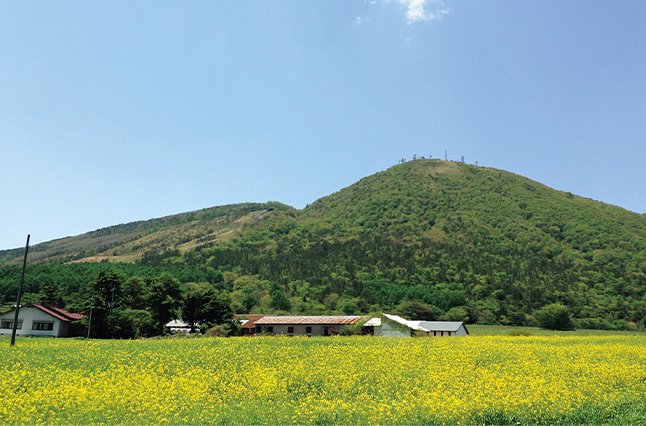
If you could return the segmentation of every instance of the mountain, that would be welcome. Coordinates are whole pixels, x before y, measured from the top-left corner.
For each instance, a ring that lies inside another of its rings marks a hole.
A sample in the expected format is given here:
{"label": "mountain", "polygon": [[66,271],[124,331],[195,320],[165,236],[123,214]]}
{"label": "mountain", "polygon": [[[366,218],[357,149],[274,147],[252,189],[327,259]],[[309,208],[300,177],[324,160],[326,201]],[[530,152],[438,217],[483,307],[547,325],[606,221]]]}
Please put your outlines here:
{"label": "mountain", "polygon": [[[198,271],[192,275],[224,273],[224,280],[211,283],[230,293],[237,310],[268,312],[279,308],[271,300],[278,290],[290,300],[282,309],[297,313],[360,312],[383,309],[426,309],[427,315],[482,323],[531,324],[533,313],[547,305],[557,303],[568,307],[578,326],[596,328],[642,328],[646,310],[646,216],[565,192],[557,191],[526,178],[505,171],[440,160],[414,160],[363,179],[300,210],[277,203],[224,206],[151,221],[117,226],[35,247],[30,262],[111,261],[131,262],[140,267]],[[17,262],[21,250],[0,252],[2,263]],[[0,292],[2,288],[2,272],[0,267]]]}
{"label": "mountain", "polygon": [[[181,252],[216,239],[226,239],[232,233],[259,212],[265,210],[295,210],[291,207],[275,202],[268,203],[247,203],[215,207],[160,218],[117,225],[90,232],[77,236],[63,238],[31,246],[29,252],[29,263],[103,262],[132,262],[144,253],[152,250]],[[0,250],[0,265],[21,263],[24,255],[24,248]]]}

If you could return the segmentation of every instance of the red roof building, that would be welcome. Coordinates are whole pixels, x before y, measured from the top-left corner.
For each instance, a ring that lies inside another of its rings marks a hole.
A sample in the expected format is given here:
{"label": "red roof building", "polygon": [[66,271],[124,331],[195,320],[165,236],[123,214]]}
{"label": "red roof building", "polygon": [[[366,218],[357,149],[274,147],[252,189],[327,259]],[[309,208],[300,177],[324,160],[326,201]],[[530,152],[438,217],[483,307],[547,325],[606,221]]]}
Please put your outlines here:
{"label": "red roof building", "polygon": [[[241,328],[241,332],[242,336],[252,336],[256,334],[261,332],[260,327],[256,327],[255,322],[261,319],[271,315],[263,314],[251,314],[247,315],[235,315],[233,318],[242,322]],[[242,319],[243,316],[247,319]]]}
{"label": "red roof building", "polygon": [[[64,337],[78,334],[78,328],[73,326],[73,322],[84,317],[84,315],[76,313],[71,313],[61,308],[51,307],[47,307],[34,303],[29,303],[20,307],[16,331],[16,336],[41,336]],[[11,335],[14,326],[15,314],[15,308],[0,314],[0,336],[6,336]]]}

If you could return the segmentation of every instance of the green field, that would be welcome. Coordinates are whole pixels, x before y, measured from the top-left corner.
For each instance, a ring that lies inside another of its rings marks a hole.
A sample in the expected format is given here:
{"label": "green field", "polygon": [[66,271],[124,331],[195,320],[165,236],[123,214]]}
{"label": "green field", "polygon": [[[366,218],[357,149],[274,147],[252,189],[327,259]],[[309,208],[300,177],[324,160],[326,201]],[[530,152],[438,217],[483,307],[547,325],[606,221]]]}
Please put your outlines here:
{"label": "green field", "polygon": [[[0,406],[0,424],[450,424],[646,424],[646,336],[607,335],[603,336],[471,336],[463,338],[390,339],[370,337],[293,338],[270,337],[248,338],[178,338],[142,340],[84,340],[19,338],[15,347],[9,347],[9,339],[0,339],[2,402]],[[481,334],[493,328],[472,327],[473,334]]]}
{"label": "green field", "polygon": [[504,326],[490,325],[485,325],[471,324],[467,326],[470,335],[475,336],[560,336],[564,337],[583,336],[641,336],[646,337],[646,332],[642,331],[616,331],[604,330],[582,329],[564,331],[556,330],[548,330],[537,327]]}

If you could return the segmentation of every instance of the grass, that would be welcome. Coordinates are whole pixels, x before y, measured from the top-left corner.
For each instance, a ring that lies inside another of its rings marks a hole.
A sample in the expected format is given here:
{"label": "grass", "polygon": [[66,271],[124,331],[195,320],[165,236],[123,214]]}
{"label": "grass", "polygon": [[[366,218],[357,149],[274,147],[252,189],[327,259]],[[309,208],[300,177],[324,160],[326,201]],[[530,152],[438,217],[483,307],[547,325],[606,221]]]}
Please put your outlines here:
{"label": "grass", "polygon": [[15,348],[9,346],[9,339],[0,339],[0,382],[3,397],[0,406],[0,424],[323,424],[646,424],[646,336],[608,335],[592,336],[476,336],[461,338],[390,339],[370,337],[293,338],[282,337],[169,339],[116,341],[18,338]]}
{"label": "grass", "polygon": [[560,336],[564,337],[583,336],[642,336],[646,337],[646,332],[642,331],[624,331],[602,330],[581,329],[564,331],[548,330],[537,327],[504,326],[492,325],[484,325],[472,324],[467,326],[470,335],[475,336]]}

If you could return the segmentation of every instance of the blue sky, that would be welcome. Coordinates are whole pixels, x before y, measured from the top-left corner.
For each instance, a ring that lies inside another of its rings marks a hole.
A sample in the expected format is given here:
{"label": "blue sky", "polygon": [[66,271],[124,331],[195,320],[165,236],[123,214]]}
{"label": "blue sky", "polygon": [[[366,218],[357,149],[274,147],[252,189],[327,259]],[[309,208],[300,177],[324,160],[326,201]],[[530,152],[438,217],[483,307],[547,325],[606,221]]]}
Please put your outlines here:
{"label": "blue sky", "polygon": [[443,157],[445,150],[455,159],[514,172],[552,187],[645,213],[646,204],[646,1],[579,1],[359,0],[196,2],[149,1],[69,2],[0,2],[0,249],[24,246],[28,232],[36,243],[123,223],[238,202],[280,201],[298,208],[414,155]]}

